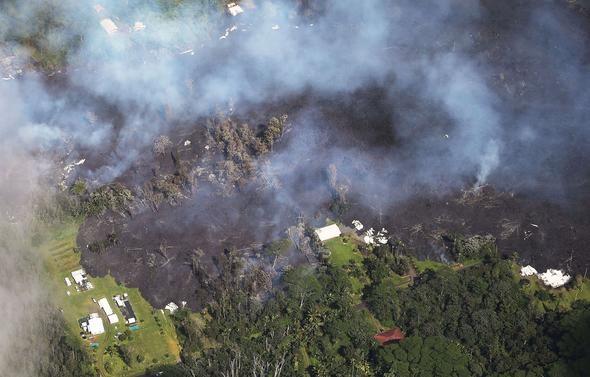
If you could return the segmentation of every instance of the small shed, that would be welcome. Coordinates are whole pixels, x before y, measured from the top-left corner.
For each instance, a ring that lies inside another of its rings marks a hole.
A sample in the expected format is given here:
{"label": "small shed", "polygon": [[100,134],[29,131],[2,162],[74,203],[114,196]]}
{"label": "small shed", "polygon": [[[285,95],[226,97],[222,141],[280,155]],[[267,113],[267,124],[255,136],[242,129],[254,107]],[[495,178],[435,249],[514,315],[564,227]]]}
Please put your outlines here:
{"label": "small shed", "polygon": [[381,346],[393,343],[402,341],[405,337],[404,331],[397,327],[375,335],[374,338]]}
{"label": "small shed", "polygon": [[335,238],[341,235],[341,232],[337,224],[333,224],[331,225],[316,229],[315,232],[321,241],[325,241],[330,239]]}

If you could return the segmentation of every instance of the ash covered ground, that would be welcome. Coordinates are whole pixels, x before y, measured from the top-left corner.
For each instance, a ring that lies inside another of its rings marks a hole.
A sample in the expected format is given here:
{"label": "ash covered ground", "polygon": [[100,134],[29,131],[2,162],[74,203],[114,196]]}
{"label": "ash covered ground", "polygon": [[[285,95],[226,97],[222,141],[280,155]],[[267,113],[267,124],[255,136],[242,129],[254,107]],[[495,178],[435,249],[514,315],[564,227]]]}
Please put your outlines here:
{"label": "ash covered ground", "polygon": [[[588,63],[589,12],[584,3],[519,1],[439,2],[417,5],[410,1],[326,2],[323,6],[270,10],[262,5],[250,12],[228,36],[190,54],[176,55],[162,63],[139,47],[137,54],[115,56],[116,64],[80,64],[47,85],[67,103],[92,111],[88,135],[74,137],[75,155],[87,159],[73,177],[82,177],[96,185],[118,182],[129,188],[136,198],[128,210],[87,218],[78,237],[84,267],[94,275],[111,274],[118,280],[137,287],[159,308],[171,300],[186,301],[195,309],[206,301],[206,280],[219,274],[219,256],[233,247],[254,265],[261,245],[285,237],[285,230],[303,218],[315,226],[340,215],[345,225],[358,218],[368,226],[383,227],[406,244],[408,254],[449,261],[442,236],[451,232],[494,235],[503,254],[517,252],[522,261],[539,268],[556,267],[583,274],[590,259],[585,247],[590,239],[590,222],[586,216],[590,197]],[[288,116],[279,136],[260,153],[255,141],[245,147],[247,160],[227,152],[231,144],[215,130],[226,118],[234,131],[246,122],[253,136],[263,141],[272,117]],[[169,182],[181,187],[178,197],[155,204],[140,192]],[[98,253],[88,247],[111,236],[117,238]],[[163,153],[154,152],[154,140],[165,135],[168,141]],[[308,262],[294,251],[281,266]],[[334,213],[335,196],[347,205],[343,213]],[[137,77],[126,70],[137,61]],[[124,75],[116,63],[124,63]]]}

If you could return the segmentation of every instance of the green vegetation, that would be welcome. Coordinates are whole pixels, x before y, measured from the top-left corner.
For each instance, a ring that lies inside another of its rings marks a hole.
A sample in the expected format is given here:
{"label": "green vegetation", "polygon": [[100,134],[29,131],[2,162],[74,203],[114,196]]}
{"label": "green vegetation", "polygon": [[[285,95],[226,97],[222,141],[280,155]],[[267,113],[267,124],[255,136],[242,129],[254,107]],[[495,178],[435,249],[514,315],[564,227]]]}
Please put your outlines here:
{"label": "green vegetation", "polygon": [[342,267],[351,262],[356,263],[362,262],[362,256],[358,250],[357,244],[352,240],[345,236],[341,237],[334,238],[325,242],[326,247],[331,251],[330,260],[335,266]]}
{"label": "green vegetation", "polygon": [[[63,279],[70,276],[70,272],[80,268],[80,257],[75,248],[75,238],[79,224],[74,222],[56,227],[52,233],[52,237],[41,244],[40,249],[45,257],[47,269],[56,304],[61,307],[66,323],[68,333],[77,338],[80,331],[78,320],[94,312],[100,313],[106,330],[105,334],[96,336],[92,341],[84,341],[86,347],[90,347],[90,342],[99,344],[91,353],[95,367],[105,376],[131,376],[140,375],[148,368],[158,365],[177,363],[180,352],[174,326],[169,316],[162,311],[153,309],[137,289],[131,289],[116,283],[112,277],[90,278],[94,288],[88,291],[77,292],[74,285],[67,288]],[[124,317],[111,299],[113,295],[127,293],[138,320],[139,329],[131,332],[124,323]],[[110,325],[104,314],[92,300],[106,297],[119,318],[119,323]]]}
{"label": "green vegetation", "polygon": [[[481,258],[463,258],[463,262],[451,265],[429,261],[416,261],[404,256],[402,245],[382,245],[360,253],[356,244],[345,238],[337,238],[324,243],[332,254],[319,268],[299,267],[286,272],[269,300],[262,302],[252,295],[248,276],[239,277],[240,263],[230,255],[222,274],[224,281],[213,293],[213,302],[201,313],[196,315],[183,311],[174,316],[183,347],[181,364],[164,369],[169,376],[216,376],[250,374],[261,376],[507,376],[583,376],[586,371],[590,338],[590,303],[586,301],[588,282],[580,278],[571,289],[549,290],[535,283],[521,284],[512,262],[487,253]],[[408,336],[402,343],[380,346],[371,338],[375,333],[398,325]],[[537,303],[546,295],[537,292],[549,293],[560,305],[545,306],[543,313],[536,309]],[[357,292],[354,281],[363,282]],[[163,369],[153,368],[152,376]]]}

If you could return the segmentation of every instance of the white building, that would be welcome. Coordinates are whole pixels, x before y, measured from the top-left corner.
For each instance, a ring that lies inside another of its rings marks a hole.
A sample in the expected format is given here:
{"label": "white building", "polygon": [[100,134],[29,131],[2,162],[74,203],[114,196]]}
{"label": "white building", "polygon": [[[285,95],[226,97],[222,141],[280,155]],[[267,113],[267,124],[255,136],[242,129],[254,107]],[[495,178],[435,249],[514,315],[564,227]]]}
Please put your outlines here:
{"label": "white building", "polygon": [[99,307],[104,311],[107,316],[114,314],[112,309],[107,299],[103,297],[104,298],[99,299],[97,303],[98,303]]}
{"label": "white building", "polygon": [[102,320],[98,314],[99,313],[91,313],[89,316],[88,321],[82,323],[82,326],[85,331],[89,332],[93,335],[97,335],[102,334],[105,332],[104,326]]}
{"label": "white building", "polygon": [[100,21],[100,24],[103,29],[108,33],[106,34],[112,35],[118,31],[118,28],[114,22],[114,21],[109,18],[105,18]]}
{"label": "white building", "polygon": [[331,225],[316,229],[315,232],[321,241],[324,241],[335,238],[341,235],[341,232],[339,228],[336,224]]}
{"label": "white building", "polygon": [[227,3],[228,11],[231,15],[235,17],[236,16],[239,14],[243,13],[244,11],[241,7],[241,6],[235,3],[229,3],[228,5]]}
{"label": "white building", "polygon": [[125,306],[124,301],[120,295],[117,295],[113,297],[113,299],[118,307],[123,307]]}
{"label": "white building", "polygon": [[80,285],[85,279],[86,281],[86,273],[84,269],[78,269],[80,270],[73,271],[72,270],[71,275],[75,283]]}
{"label": "white building", "polygon": [[115,324],[119,322],[118,316],[114,313],[110,315],[109,314],[107,318],[108,318],[110,324]]}
{"label": "white building", "polygon": [[65,277],[65,283],[67,287],[68,285],[68,287],[72,285],[71,280],[67,277]]}

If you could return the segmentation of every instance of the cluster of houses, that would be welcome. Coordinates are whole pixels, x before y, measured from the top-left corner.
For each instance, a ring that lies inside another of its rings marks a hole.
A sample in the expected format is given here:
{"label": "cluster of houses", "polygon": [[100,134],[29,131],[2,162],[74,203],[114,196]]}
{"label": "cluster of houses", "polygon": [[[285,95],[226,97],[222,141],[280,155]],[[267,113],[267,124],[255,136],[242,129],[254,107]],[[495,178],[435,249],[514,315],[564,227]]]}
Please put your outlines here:
{"label": "cluster of houses", "polygon": [[[357,232],[361,237],[364,243],[371,245],[378,244],[386,244],[389,242],[388,229],[383,228],[379,231],[375,231],[375,229],[371,228],[362,233],[364,226],[359,220],[353,220],[352,225]],[[315,233],[322,242],[340,236],[341,231],[337,224],[332,224],[327,226],[315,229]]]}
{"label": "cluster of houses", "polygon": [[[82,330],[82,336],[84,337],[88,334],[93,336],[103,334],[105,331],[103,320],[97,312],[91,313],[87,316],[80,319],[79,324]],[[123,293],[125,294],[113,296],[113,300],[119,309],[123,316],[126,324],[131,325],[136,324],[137,320],[134,312],[128,298],[128,293]],[[119,323],[119,317],[113,310],[107,298],[103,297],[98,300],[94,299],[93,300],[104,313],[110,325],[113,325]]]}

